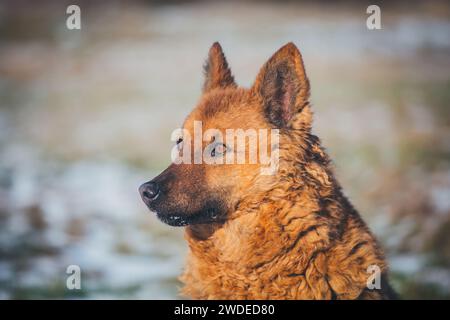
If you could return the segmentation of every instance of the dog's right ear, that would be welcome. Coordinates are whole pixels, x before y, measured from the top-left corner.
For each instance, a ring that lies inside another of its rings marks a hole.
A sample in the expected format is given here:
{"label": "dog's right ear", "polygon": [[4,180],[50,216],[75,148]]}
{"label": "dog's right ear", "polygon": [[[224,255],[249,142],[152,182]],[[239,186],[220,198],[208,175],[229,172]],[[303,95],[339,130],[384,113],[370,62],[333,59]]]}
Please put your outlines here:
{"label": "dog's right ear", "polygon": [[297,113],[301,112],[308,101],[310,90],[309,82],[305,70],[301,54],[296,46],[292,43],[288,43],[276,52],[266,63],[262,68],[253,86],[254,92],[262,98],[265,115],[272,124],[279,128],[288,127]]}
{"label": "dog's right ear", "polygon": [[217,88],[236,87],[236,83],[226,60],[225,56],[219,43],[215,42],[212,46],[209,51],[208,57],[204,66],[205,82],[204,80],[203,91],[205,93],[213,89]]}

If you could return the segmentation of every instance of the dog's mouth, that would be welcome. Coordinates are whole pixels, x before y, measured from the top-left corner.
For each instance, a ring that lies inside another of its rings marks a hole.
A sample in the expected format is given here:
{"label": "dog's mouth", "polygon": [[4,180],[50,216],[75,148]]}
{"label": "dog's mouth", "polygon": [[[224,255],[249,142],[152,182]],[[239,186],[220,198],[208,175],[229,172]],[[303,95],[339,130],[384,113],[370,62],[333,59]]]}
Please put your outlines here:
{"label": "dog's mouth", "polygon": [[220,214],[219,210],[214,208],[209,208],[196,213],[188,215],[184,214],[172,213],[164,213],[156,211],[158,219],[167,224],[171,226],[177,227],[181,227],[189,225],[201,224],[222,223],[225,221],[223,214]]}
{"label": "dog's mouth", "polygon": [[163,222],[171,226],[178,227],[186,226],[189,225],[189,222],[187,218],[181,215],[162,215],[157,213],[157,217]]}

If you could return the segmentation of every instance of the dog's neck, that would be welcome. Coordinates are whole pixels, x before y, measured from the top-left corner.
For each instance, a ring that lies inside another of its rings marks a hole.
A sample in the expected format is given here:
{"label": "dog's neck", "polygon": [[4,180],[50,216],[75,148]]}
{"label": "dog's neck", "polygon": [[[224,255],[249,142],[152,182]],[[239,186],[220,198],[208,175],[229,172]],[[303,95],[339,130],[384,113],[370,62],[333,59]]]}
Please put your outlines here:
{"label": "dog's neck", "polygon": [[[181,279],[186,285],[182,293],[195,298],[222,298],[266,299],[265,292],[271,293],[271,297],[299,299],[330,299],[334,297],[341,299],[352,299],[370,297],[380,298],[379,293],[366,292],[367,272],[368,265],[377,265],[383,274],[387,268],[382,253],[373,237],[363,222],[336,185],[328,197],[319,198],[317,191],[309,188],[298,190],[291,199],[263,200],[254,203],[253,209],[235,213],[236,217],[222,224],[190,226],[186,229],[186,237],[190,250],[188,267]],[[240,281],[242,286],[256,290],[239,297],[234,295],[232,288]],[[292,293],[278,292],[282,287],[295,288],[305,286],[302,292]],[[273,190],[269,195],[279,195],[280,190]],[[311,287],[305,283],[317,283]]]}

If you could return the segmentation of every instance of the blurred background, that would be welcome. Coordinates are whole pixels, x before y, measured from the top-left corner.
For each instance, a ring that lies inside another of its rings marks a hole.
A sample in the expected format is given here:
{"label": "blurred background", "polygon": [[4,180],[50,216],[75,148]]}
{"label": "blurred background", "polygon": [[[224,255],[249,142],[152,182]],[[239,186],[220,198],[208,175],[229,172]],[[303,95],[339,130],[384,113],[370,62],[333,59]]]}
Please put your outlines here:
{"label": "blurred background", "polygon": [[[321,137],[335,163],[337,175],[345,191],[385,248],[392,270],[392,283],[404,299],[450,298],[450,4],[446,1],[415,1],[380,3],[382,30],[368,30],[366,9],[370,2],[218,1],[126,1],[0,1],[0,299],[31,298],[177,298],[178,282],[187,250],[182,230],[163,225],[142,205],[137,187],[170,164],[170,133],[180,125],[199,97],[202,80],[202,65],[211,44],[220,40],[239,85],[250,86],[259,69],[269,56],[285,43],[293,40],[302,51],[312,86],[312,102],[315,113],[315,133]],[[81,267],[81,290],[67,290],[66,285],[66,267],[72,263]],[[70,3],[81,6],[81,30],[68,30],[66,8]]]}

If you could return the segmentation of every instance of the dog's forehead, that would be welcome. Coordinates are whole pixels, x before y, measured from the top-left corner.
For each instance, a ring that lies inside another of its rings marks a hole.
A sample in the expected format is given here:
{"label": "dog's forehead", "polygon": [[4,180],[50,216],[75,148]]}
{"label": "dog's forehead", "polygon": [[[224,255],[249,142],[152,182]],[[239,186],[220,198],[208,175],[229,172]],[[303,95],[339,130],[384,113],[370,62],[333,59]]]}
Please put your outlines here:
{"label": "dog's forehead", "polygon": [[245,90],[241,89],[229,88],[231,89],[222,89],[214,90],[202,96],[201,100],[196,109],[198,110],[199,114],[203,120],[207,120],[214,117],[220,113],[228,113],[234,109],[239,107],[246,102],[248,94]]}
{"label": "dog's forehead", "polygon": [[184,129],[192,130],[194,126],[194,121],[201,121],[204,129],[214,128],[216,129],[239,128],[248,128],[256,126],[262,127],[265,124],[264,119],[259,111],[259,106],[254,101],[248,91],[244,89],[225,89],[213,91],[204,95],[196,107],[186,119],[184,125]]}

